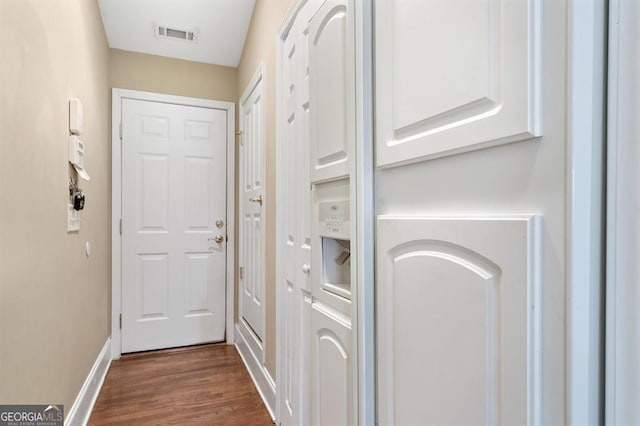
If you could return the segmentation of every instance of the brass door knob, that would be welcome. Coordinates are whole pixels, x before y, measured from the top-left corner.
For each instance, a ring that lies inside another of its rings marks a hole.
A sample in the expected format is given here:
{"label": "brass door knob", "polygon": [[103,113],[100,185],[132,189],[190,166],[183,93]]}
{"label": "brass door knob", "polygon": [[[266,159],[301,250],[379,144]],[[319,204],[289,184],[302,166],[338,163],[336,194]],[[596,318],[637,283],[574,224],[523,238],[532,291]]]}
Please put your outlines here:
{"label": "brass door knob", "polygon": [[212,238],[208,238],[209,241],[215,241],[217,243],[222,243],[224,241],[224,237],[221,235],[216,235],[216,236]]}

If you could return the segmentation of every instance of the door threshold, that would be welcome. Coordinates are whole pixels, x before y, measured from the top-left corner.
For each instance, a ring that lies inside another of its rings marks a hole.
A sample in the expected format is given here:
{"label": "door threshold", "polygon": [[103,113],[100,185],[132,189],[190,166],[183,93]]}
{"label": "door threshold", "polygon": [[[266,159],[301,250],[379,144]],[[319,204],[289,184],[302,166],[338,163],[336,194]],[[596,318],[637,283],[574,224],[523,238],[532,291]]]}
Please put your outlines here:
{"label": "door threshold", "polygon": [[178,347],[159,349],[150,350],[127,353],[122,353],[121,359],[130,359],[147,356],[160,354],[175,353],[185,352],[202,349],[208,347],[224,345],[227,345],[227,342],[223,341],[221,342],[215,342],[192,345]]}

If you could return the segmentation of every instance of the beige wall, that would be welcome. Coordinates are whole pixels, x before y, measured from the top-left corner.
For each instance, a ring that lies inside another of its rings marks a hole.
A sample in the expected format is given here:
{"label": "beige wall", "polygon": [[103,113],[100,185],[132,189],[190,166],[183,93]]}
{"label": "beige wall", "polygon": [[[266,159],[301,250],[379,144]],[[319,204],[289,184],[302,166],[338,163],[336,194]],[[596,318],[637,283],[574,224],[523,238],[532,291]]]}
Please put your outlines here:
{"label": "beige wall", "polygon": [[[264,63],[266,75],[267,125],[267,200],[275,200],[275,33],[292,0],[258,0],[240,65],[238,69],[108,49],[96,0],[0,0],[0,53],[5,65],[0,72],[0,201],[0,403],[63,403],[68,412],[109,333],[110,242],[110,88],[114,87],[236,102],[259,64]],[[81,184],[87,199],[80,233],[66,233],[66,207],[70,169],[67,161],[68,97],[80,97],[84,106],[85,163],[92,179]],[[275,205],[267,201],[267,282],[266,365],[271,375],[275,378]],[[91,256],[85,256],[84,247],[87,240],[91,245]]]}
{"label": "beige wall", "polygon": [[265,202],[266,210],[265,214],[266,230],[266,318],[265,330],[266,338],[266,368],[274,379],[276,370],[276,324],[275,320],[276,304],[276,298],[275,253],[276,249],[275,234],[276,223],[275,218],[275,127],[275,116],[276,36],[278,28],[293,1],[289,0],[257,0],[249,31],[241,60],[238,69],[238,85],[237,98],[241,96],[260,63],[264,63],[266,110],[266,187]]}
{"label": "beige wall", "polygon": [[[108,49],[96,0],[0,0],[0,55],[2,62],[0,73],[0,240],[0,403],[64,403],[67,413],[109,334],[109,175],[110,159],[109,126]],[[82,138],[86,145],[85,164],[92,181],[80,183],[87,198],[80,233],[66,233],[69,173],[67,140],[68,136],[68,100],[71,96],[80,98],[84,106],[84,134]],[[85,256],[84,246],[87,241],[91,243],[91,257]]]}
{"label": "beige wall", "polygon": [[223,66],[200,63],[114,49],[110,49],[110,87],[119,88],[217,100],[237,103],[237,69]]}

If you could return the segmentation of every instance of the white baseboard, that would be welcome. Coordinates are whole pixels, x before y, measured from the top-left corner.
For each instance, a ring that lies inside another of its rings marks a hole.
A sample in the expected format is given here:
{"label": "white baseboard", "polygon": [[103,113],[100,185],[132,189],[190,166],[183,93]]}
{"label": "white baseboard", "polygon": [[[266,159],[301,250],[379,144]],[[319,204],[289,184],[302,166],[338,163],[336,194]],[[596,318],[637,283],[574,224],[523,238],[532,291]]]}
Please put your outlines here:
{"label": "white baseboard", "polygon": [[251,350],[249,345],[242,333],[237,323],[235,326],[236,330],[235,335],[235,344],[242,359],[260,395],[263,400],[272,419],[275,423],[276,389],[275,382],[268,372]]}
{"label": "white baseboard", "polygon": [[68,413],[64,422],[65,426],[86,425],[88,421],[95,403],[98,396],[111,362],[111,338],[107,338],[104,346],[97,358],[82,387],[76,399]]}

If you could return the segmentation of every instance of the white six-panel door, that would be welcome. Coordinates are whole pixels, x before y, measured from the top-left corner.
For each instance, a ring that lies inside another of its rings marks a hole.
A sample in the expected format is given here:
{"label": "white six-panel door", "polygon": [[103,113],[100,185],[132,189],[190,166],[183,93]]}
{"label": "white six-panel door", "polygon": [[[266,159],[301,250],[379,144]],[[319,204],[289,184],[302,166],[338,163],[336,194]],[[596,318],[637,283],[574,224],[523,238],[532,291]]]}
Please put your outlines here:
{"label": "white six-panel door", "polygon": [[565,371],[566,163],[566,57],[567,23],[565,2],[493,0],[375,0],[375,151],[376,165],[375,191],[377,215],[376,256],[378,422],[386,424],[564,424],[565,418]]}
{"label": "white six-panel door", "polygon": [[264,343],[264,222],[263,214],[264,208],[264,149],[265,138],[264,131],[264,96],[262,71],[258,72],[256,80],[251,82],[241,102],[241,119],[240,171],[240,239],[240,272],[239,276],[240,316],[242,324],[253,335],[248,339],[256,356],[263,357]]}
{"label": "white six-panel door", "polygon": [[226,221],[226,111],[126,99],[122,103],[123,134],[122,149],[122,353],[225,340],[226,226],[216,227],[216,220]]}

